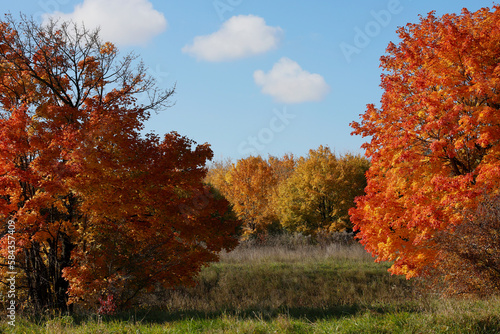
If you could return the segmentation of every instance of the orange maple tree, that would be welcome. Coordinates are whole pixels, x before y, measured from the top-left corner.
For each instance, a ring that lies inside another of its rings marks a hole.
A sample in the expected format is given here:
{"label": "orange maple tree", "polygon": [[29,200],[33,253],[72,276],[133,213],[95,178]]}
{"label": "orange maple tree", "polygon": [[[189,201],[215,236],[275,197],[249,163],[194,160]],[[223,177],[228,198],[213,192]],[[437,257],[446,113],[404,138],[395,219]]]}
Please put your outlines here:
{"label": "orange maple tree", "polygon": [[452,230],[464,222],[464,212],[477,206],[485,195],[492,196],[498,193],[500,177],[500,126],[499,122],[500,96],[500,66],[498,61],[500,53],[500,6],[473,11],[463,10],[461,14],[449,14],[438,17],[432,12],[415,24],[409,24],[399,29],[398,33],[401,40],[399,44],[389,44],[386,55],[381,58],[383,95],[380,108],[369,105],[360,122],[352,122],[353,133],[372,138],[363,147],[372,163],[367,175],[368,179],[366,195],[357,199],[357,207],[349,211],[362,244],[381,261],[395,261],[390,270],[394,274],[404,274],[408,278],[424,274],[427,268],[439,266],[440,246],[434,237],[437,231]]}
{"label": "orange maple tree", "polygon": [[238,160],[235,164],[228,160],[216,162],[211,165],[205,181],[210,184],[229,200],[235,213],[242,221],[245,237],[256,236],[261,233],[267,233],[280,228],[277,215],[276,207],[278,199],[278,185],[289,177],[295,168],[296,160],[292,154],[286,154],[282,157],[269,156],[267,160],[259,156],[252,156]]}
{"label": "orange maple tree", "polygon": [[[135,56],[129,55],[121,59],[112,43],[102,43],[97,32],[89,31],[72,24],[50,24],[43,26],[24,18],[19,23],[8,16],[0,24],[0,228],[0,279],[5,285],[6,273],[13,270],[8,261],[8,239],[15,237],[15,265],[18,303],[24,299],[37,310],[48,308],[65,308],[68,303],[78,302],[93,308],[101,297],[112,296],[118,307],[127,306],[141,293],[161,284],[165,287],[192,283],[192,279],[207,262],[216,261],[221,250],[234,248],[238,242],[235,235],[238,222],[227,218],[228,202],[213,195],[212,190],[203,184],[206,162],[213,157],[209,144],[196,145],[193,141],[174,132],[166,135],[163,139],[151,134],[144,136],[140,133],[151,111],[166,107],[174,89],[160,90],[141,62],[136,65]],[[146,103],[139,103],[145,94],[150,98]],[[9,221],[15,222],[15,229],[8,229]]]}
{"label": "orange maple tree", "polygon": [[227,173],[225,177],[227,185],[223,193],[232,205],[234,211],[238,217],[243,222],[244,234],[250,235],[265,231],[269,225],[276,221],[276,217],[273,209],[271,205],[273,191],[277,183],[277,179],[273,173],[273,170],[267,161],[260,157],[251,156],[247,158],[238,160]]}

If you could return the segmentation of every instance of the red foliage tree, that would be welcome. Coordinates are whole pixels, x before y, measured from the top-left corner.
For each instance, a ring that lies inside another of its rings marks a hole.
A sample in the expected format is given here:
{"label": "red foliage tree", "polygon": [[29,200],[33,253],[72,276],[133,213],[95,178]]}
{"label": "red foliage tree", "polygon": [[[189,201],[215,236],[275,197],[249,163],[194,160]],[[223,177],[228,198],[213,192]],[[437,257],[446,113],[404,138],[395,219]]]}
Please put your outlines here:
{"label": "red foliage tree", "polygon": [[[116,48],[110,43],[102,43],[97,34],[70,24],[40,26],[24,18],[18,23],[8,17],[0,25],[0,218],[2,224],[0,245],[2,281],[6,278],[9,233],[7,221],[15,221],[15,267],[19,274],[17,278],[18,296],[25,299],[38,310],[45,308],[65,308],[68,303],[79,301],[95,308],[100,298],[111,295],[119,308],[128,305],[139,294],[160,284],[167,286],[190,283],[193,277],[207,262],[216,261],[221,250],[234,248],[238,242],[234,235],[238,222],[226,218],[228,203],[211,195],[210,189],[203,184],[206,161],[213,157],[209,144],[195,146],[194,142],[173,132],[162,139],[154,135],[141,136],[140,132],[151,111],[166,107],[174,90],[160,91],[141,63],[134,65],[135,57],[130,55],[120,60]],[[145,105],[137,102],[145,93],[151,98]],[[192,207],[193,198],[203,198],[203,205]]]}

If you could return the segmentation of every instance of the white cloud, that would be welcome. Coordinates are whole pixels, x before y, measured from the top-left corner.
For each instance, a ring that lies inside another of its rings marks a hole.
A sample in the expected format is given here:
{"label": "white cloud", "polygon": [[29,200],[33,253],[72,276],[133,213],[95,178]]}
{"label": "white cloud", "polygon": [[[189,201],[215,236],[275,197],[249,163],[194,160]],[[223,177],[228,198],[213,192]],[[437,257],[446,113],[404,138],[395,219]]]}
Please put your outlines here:
{"label": "white cloud", "polygon": [[75,6],[74,12],[66,14],[59,12],[44,15],[44,21],[47,22],[50,18],[61,19],[65,21],[71,20],[78,24],[83,22],[87,28],[101,27],[101,38],[105,41],[109,41],[118,45],[144,45],[155,36],[166,30],[167,26],[167,22],[163,14],[154,9],[153,6],[149,0],[84,0],[82,4]]}
{"label": "white cloud", "polygon": [[283,57],[273,67],[268,73],[264,73],[261,69],[254,72],[254,79],[256,84],[262,87],[262,93],[272,96],[276,101],[286,103],[298,103],[312,101],[320,101],[328,94],[330,88],[321,75],[310,73],[302,69],[299,64],[289,58]]}
{"label": "white cloud", "polygon": [[283,30],[279,27],[273,27],[266,25],[265,19],[252,15],[242,15],[238,16],[234,16],[227,20],[217,32],[209,35],[195,37],[193,43],[184,47],[182,51],[191,55],[200,60],[215,62],[233,60],[263,53],[276,48],[283,34]]}

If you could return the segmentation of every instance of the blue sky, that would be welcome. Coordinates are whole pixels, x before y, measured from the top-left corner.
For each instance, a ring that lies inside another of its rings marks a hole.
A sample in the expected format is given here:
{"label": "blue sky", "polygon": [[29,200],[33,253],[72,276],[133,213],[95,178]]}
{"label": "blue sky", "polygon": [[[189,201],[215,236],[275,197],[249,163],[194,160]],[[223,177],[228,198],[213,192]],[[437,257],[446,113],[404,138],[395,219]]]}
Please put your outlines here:
{"label": "blue sky", "polygon": [[160,86],[167,88],[176,83],[175,105],[151,117],[146,126],[147,131],[159,134],[176,131],[200,143],[209,142],[217,159],[228,158],[237,159],[259,154],[264,157],[289,153],[300,156],[321,145],[328,146],[338,153],[363,153],[360,146],[366,139],[350,135],[349,123],[359,118],[368,103],[379,103],[381,95],[379,59],[390,41],[397,42],[396,28],[410,22],[417,22],[419,14],[425,15],[434,9],[438,15],[459,11],[465,7],[472,11],[493,5],[493,1],[473,0],[466,1],[394,0],[373,1],[363,0],[344,1],[242,0],[200,0],[178,1],[152,0],[22,0],[3,3],[3,12],[16,15],[21,12],[41,21],[51,15],[85,22],[87,26],[100,25],[103,38],[115,43],[124,54],[133,51],[141,57]]}

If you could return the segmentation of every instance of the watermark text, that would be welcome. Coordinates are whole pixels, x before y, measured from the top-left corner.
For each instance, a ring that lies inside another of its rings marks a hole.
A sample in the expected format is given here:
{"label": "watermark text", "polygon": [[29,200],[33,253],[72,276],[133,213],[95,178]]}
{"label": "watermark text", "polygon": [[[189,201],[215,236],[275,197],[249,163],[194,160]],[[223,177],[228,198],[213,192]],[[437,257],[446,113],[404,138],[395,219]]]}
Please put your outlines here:
{"label": "watermark text", "polygon": [[224,14],[227,12],[231,12],[244,1],[242,0],[214,0],[212,4],[219,17],[221,21],[225,20]]}
{"label": "watermark text", "polygon": [[16,221],[10,220],[8,221],[7,238],[8,255],[7,260],[8,270],[6,274],[7,276],[6,278],[8,290],[7,291],[7,314],[8,324],[11,326],[15,326],[16,314],[16,274],[17,276],[16,267],[16,240],[14,236],[16,227],[14,222]]}
{"label": "watermark text", "polygon": [[370,15],[373,19],[366,23],[364,27],[354,26],[354,35],[352,43],[342,42],[339,46],[348,64],[352,61],[352,57],[356,54],[360,54],[362,50],[369,46],[372,40],[382,32],[382,29],[388,26],[394,16],[400,14],[404,8],[400,0],[389,0],[386,9],[378,10],[371,10]]}

